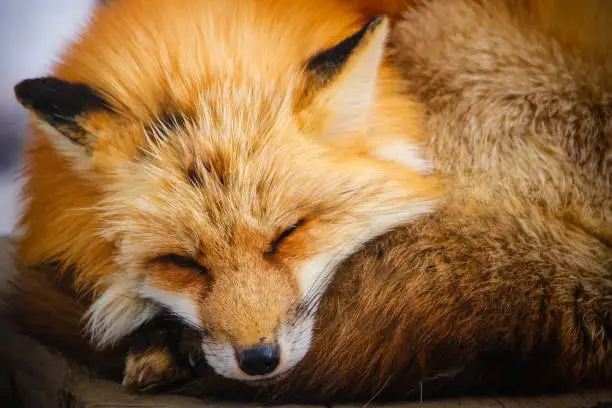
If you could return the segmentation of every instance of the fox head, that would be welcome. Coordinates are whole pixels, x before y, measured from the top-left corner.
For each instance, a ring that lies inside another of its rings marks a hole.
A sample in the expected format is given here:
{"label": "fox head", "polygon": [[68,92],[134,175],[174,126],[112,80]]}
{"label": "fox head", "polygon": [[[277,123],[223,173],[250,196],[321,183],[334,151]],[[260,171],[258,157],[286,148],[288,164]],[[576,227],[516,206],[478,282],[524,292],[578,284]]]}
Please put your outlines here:
{"label": "fox head", "polygon": [[[64,158],[77,179],[95,187],[97,204],[90,212],[99,224],[99,237],[114,244],[116,272],[104,278],[103,287],[86,316],[93,339],[101,346],[115,342],[164,309],[203,332],[203,349],[207,362],[220,376],[247,381],[269,379],[294,367],[308,352],[318,304],[339,263],[372,238],[431,209],[438,192],[433,178],[424,174],[424,161],[419,157],[420,119],[416,105],[400,93],[392,71],[381,65],[389,23],[379,16],[336,42],[302,59],[296,58],[277,70],[264,64],[277,56],[256,57],[240,65],[197,64],[166,53],[147,64],[166,64],[161,82],[146,78],[133,87],[125,78],[135,74],[124,59],[112,78],[103,81],[104,67],[94,76],[92,53],[79,57],[79,46],[54,77],[25,80],[15,87],[17,98],[30,112],[57,154]],[[108,49],[96,48],[96,59],[125,52],[120,42],[109,41]],[[133,60],[152,57],[145,37],[132,48]],[[157,47],[168,46],[160,34]],[[143,92],[151,97],[138,99]]]}

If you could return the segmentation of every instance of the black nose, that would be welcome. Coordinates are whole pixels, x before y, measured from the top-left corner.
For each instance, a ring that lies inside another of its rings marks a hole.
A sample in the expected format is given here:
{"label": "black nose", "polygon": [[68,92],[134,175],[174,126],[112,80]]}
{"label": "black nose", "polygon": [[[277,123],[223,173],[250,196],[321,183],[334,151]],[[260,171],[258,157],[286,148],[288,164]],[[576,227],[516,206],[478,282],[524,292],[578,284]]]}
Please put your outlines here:
{"label": "black nose", "polygon": [[256,346],[245,350],[238,354],[238,363],[243,372],[250,376],[270,374],[279,365],[280,359],[280,352],[278,346],[268,345],[263,345],[261,346]]}

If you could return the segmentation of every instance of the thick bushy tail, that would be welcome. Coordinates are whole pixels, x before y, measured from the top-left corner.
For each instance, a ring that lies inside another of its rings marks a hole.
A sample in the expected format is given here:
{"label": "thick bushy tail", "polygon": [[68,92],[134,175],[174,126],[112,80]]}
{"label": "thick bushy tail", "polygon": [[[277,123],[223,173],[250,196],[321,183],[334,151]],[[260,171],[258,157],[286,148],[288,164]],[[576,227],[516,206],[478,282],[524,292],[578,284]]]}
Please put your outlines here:
{"label": "thick bushy tail", "polygon": [[612,81],[612,37],[609,33],[612,26],[612,3],[608,1],[552,0],[509,0],[499,1],[453,0],[438,1],[424,0],[408,8],[395,28],[392,40],[394,57],[405,75],[408,91],[425,105],[428,113],[427,124],[431,134],[430,153],[440,169],[454,175],[465,176],[473,183],[484,185],[495,194],[489,198],[499,202],[500,193],[512,198],[523,197],[527,202],[535,203],[551,214],[565,214],[568,220],[608,243],[612,243]]}

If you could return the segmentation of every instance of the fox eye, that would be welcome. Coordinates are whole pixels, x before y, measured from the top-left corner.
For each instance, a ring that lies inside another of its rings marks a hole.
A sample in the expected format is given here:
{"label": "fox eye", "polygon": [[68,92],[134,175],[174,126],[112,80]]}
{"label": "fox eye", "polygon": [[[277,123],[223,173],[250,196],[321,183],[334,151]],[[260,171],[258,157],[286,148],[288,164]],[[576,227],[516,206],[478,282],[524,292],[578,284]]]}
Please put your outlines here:
{"label": "fox eye", "polygon": [[167,263],[180,268],[193,269],[198,271],[201,273],[206,273],[208,272],[207,268],[202,265],[198,262],[192,258],[176,254],[169,254],[158,258],[158,261],[166,262]]}
{"label": "fox eye", "polygon": [[301,219],[301,220],[285,229],[275,240],[271,242],[268,248],[265,252],[266,255],[271,255],[275,254],[278,248],[282,242],[304,223],[305,219]]}

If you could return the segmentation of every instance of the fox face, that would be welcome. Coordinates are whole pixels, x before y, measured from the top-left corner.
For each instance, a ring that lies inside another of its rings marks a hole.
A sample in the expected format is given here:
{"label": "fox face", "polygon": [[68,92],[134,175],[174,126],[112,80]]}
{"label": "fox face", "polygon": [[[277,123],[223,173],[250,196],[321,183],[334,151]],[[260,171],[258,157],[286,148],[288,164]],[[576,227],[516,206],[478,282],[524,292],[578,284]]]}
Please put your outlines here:
{"label": "fox face", "polygon": [[[431,209],[438,192],[433,178],[424,176],[417,145],[398,123],[397,115],[389,117],[379,113],[382,98],[396,97],[380,77],[388,21],[377,17],[351,36],[303,61],[295,61],[295,68],[278,77],[211,76],[186,104],[177,103],[144,121],[126,114],[109,97],[110,91],[58,78],[40,78],[21,82],[16,88],[16,96],[31,112],[58,154],[63,155],[81,179],[96,186],[99,197],[91,215],[99,220],[99,237],[114,244],[116,272],[99,283],[103,288],[86,315],[93,340],[101,347],[115,342],[161,311],[168,311],[202,332],[202,347],[208,363],[221,376],[245,381],[270,379],[291,369],[308,353],[318,305],[337,265],[367,241]],[[411,112],[416,111],[410,101],[398,99]],[[173,75],[181,76],[180,66]],[[408,119],[400,114],[399,123]]]}

